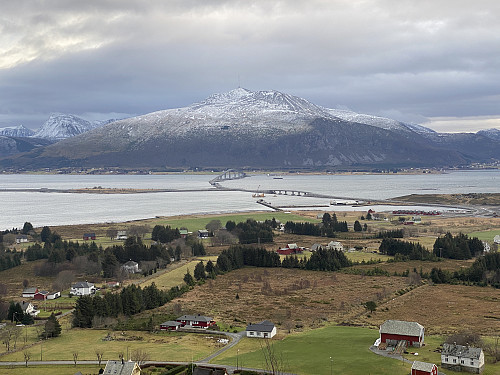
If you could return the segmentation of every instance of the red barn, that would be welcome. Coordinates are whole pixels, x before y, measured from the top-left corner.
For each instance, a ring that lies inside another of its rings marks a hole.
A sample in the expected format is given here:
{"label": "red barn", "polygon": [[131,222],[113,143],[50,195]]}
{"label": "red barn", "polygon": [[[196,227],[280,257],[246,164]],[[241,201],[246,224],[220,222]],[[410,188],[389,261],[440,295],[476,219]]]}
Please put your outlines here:
{"label": "red barn", "polygon": [[84,233],[83,236],[83,240],[96,240],[96,234],[94,233]]}
{"label": "red barn", "polygon": [[287,244],[287,246],[283,248],[278,249],[277,252],[278,254],[283,255],[287,255],[298,254],[302,253],[303,250],[296,244]]}
{"label": "red barn", "polygon": [[33,298],[36,300],[46,300],[49,293],[48,291],[37,291],[39,292],[35,293]]}
{"label": "red barn", "polygon": [[431,363],[427,363],[418,361],[414,361],[414,362],[411,369],[411,375],[438,375],[438,369],[436,365]]}
{"label": "red barn", "polygon": [[396,346],[399,341],[406,341],[408,346],[421,347],[424,343],[424,327],[416,322],[411,322],[395,320],[388,320],[380,326],[380,339],[382,343],[386,343],[388,345]]}

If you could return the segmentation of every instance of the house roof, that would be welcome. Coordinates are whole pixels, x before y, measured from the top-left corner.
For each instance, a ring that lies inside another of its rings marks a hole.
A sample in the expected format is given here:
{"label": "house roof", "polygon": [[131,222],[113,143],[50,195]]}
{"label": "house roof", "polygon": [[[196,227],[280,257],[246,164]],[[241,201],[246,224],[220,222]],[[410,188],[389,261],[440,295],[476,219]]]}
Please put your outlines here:
{"label": "house roof", "polygon": [[114,361],[108,360],[103,374],[108,375],[108,374],[119,375],[132,375],[137,366],[138,367],[139,367],[136,362],[128,361]]}
{"label": "house roof", "polygon": [[435,364],[417,361],[414,361],[411,369],[429,372],[431,372],[435,365]]}
{"label": "house roof", "polygon": [[93,232],[91,233],[84,233],[84,235],[82,236],[89,237],[94,237],[95,235],[95,233]]}
{"label": "house roof", "polygon": [[180,321],[178,320],[185,321],[190,321],[209,322],[213,320],[213,318],[211,317],[199,315],[183,315],[176,320]]}
{"label": "house roof", "polygon": [[411,322],[395,320],[386,320],[380,327],[380,333],[390,334],[394,334],[412,336],[419,337],[423,334],[424,328],[422,325],[416,322]]}
{"label": "house roof", "polygon": [[254,324],[249,324],[246,329],[246,331],[266,332],[272,332],[275,326],[273,323],[267,320]]}
{"label": "house roof", "polygon": [[50,293],[47,291],[43,290],[42,291],[38,291],[38,292],[34,294],[37,294],[47,295]]}
{"label": "house roof", "polygon": [[86,282],[77,282],[70,287],[75,288],[90,288],[94,287],[94,285],[93,283],[89,283],[85,281]]}
{"label": "house roof", "polygon": [[219,369],[211,368],[201,367],[197,366],[193,371],[193,375],[224,375],[228,373],[224,370],[226,369]]}
{"label": "house roof", "polygon": [[443,346],[442,355],[456,356],[457,357],[464,358],[479,359],[482,352],[481,348],[470,347],[461,345],[444,343]]}
{"label": "house roof", "polygon": [[188,230],[184,229],[180,229],[179,232],[179,234],[183,235],[187,235],[188,234]]}
{"label": "house roof", "polygon": [[25,311],[31,306],[33,305],[29,302],[22,301],[20,304],[21,308],[22,308],[23,312],[27,312]]}
{"label": "house roof", "polygon": [[134,261],[130,260],[128,261],[127,262],[123,264],[123,266],[130,267],[134,267],[138,266],[138,263]]}
{"label": "house roof", "polygon": [[161,323],[160,326],[180,326],[182,323],[175,321],[168,321]]}
{"label": "house roof", "polygon": [[31,288],[26,288],[23,290],[23,294],[35,294],[38,290],[38,288],[36,287],[29,287]]}

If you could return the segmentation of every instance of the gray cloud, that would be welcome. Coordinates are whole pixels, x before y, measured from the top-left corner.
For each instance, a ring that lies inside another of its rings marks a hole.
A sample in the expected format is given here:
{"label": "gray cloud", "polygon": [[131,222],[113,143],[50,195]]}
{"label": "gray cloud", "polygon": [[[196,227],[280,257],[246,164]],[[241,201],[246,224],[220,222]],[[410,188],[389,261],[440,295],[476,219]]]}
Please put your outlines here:
{"label": "gray cloud", "polygon": [[[7,2],[0,17],[0,126],[20,124],[37,128],[53,111],[107,117],[114,113],[129,115],[188,105],[213,93],[230,90],[239,84],[252,90],[275,89],[297,95],[326,107],[345,106],[359,112],[393,116],[401,120],[424,122],[432,118],[478,118],[477,122],[465,121],[472,131],[491,123],[481,119],[500,116],[498,103],[500,75],[500,26],[497,21],[500,11],[500,4],[494,0],[470,1],[349,1],[303,0],[285,1],[220,1],[188,0],[139,2],[130,0],[70,2],[60,0],[42,4],[36,1]],[[448,121],[446,131],[454,131]]]}

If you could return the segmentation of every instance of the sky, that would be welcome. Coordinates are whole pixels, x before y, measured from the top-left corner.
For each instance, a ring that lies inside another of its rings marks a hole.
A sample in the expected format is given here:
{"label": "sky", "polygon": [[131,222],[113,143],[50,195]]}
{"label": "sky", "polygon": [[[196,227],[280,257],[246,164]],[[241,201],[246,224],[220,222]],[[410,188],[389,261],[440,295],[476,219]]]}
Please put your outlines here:
{"label": "sky", "polygon": [[69,113],[91,120],[128,117],[165,109],[183,107],[201,101],[211,94],[225,92],[241,86],[253,91],[276,90],[301,97],[324,107],[341,108],[421,124],[441,132],[474,132],[481,129],[500,127],[500,0],[286,0],[146,0],[17,0],[1,2],[0,11],[0,127],[23,125],[33,129],[41,126],[52,113]]}

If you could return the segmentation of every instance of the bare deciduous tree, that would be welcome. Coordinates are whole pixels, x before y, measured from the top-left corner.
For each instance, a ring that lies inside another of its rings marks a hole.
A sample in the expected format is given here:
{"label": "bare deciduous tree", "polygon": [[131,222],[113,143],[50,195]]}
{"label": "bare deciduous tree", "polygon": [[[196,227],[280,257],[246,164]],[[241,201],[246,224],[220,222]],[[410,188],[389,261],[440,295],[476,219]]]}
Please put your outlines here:
{"label": "bare deciduous tree", "polygon": [[25,350],[26,351],[23,351],[24,360],[25,362],[25,366],[28,367],[28,362],[31,358],[32,355],[31,354],[29,351]]}
{"label": "bare deciduous tree", "polygon": [[96,349],[95,352],[98,362],[99,368],[101,365],[101,364],[103,357],[104,351],[101,349]]}
{"label": "bare deciduous tree", "polygon": [[265,368],[269,373],[274,375],[277,374],[284,374],[284,363],[282,353],[277,353],[274,347],[269,339],[266,339],[260,342],[261,351],[263,355],[264,359]]}
{"label": "bare deciduous tree", "polygon": [[75,351],[71,354],[73,355],[73,359],[75,367],[76,367],[77,363],[78,355],[79,355],[78,351]]}
{"label": "bare deciduous tree", "polygon": [[131,358],[133,361],[137,362],[139,366],[140,366],[150,359],[150,356],[148,352],[144,350],[140,349],[135,349],[137,350],[132,351]]}
{"label": "bare deciduous tree", "polygon": [[500,337],[496,337],[495,340],[494,344],[489,344],[485,346],[485,352],[491,356],[493,363],[497,363],[500,359]]}

